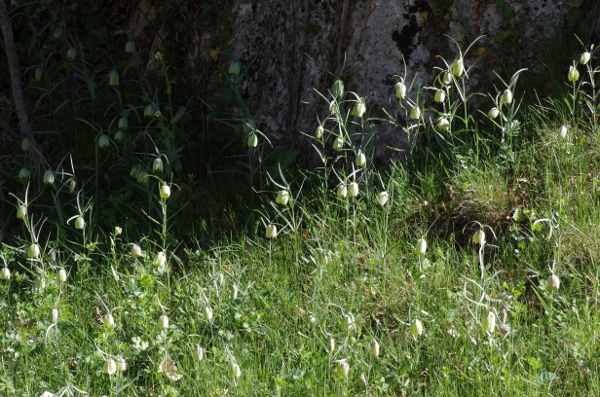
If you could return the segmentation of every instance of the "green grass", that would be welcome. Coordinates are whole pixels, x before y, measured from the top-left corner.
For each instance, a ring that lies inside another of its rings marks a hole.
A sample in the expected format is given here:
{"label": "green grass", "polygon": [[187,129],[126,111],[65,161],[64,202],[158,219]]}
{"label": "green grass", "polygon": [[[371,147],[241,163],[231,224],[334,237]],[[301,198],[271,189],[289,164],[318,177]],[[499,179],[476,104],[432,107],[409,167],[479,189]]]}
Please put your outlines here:
{"label": "green grass", "polygon": [[[235,199],[249,198],[248,213],[230,213],[226,226],[213,217],[193,221],[197,236],[182,243],[173,237],[188,206],[176,196],[191,187],[171,180],[179,174],[156,172],[136,192],[149,203],[141,209],[131,205],[108,231],[100,229],[99,215],[92,211],[94,200],[79,187],[67,193],[67,179],[55,181],[52,199],[70,223],[46,222],[50,206],[36,204],[48,191],[30,184],[10,198],[27,209],[11,243],[3,245],[0,255],[12,277],[0,280],[0,395],[37,397],[47,390],[59,395],[124,396],[375,396],[436,395],[447,396],[516,395],[591,396],[600,395],[598,290],[599,164],[595,115],[586,113],[585,101],[595,106],[596,98],[582,96],[587,86],[569,84],[576,96],[520,105],[516,76],[489,98],[502,114],[496,121],[475,118],[466,91],[466,78],[462,71],[442,87],[449,99],[426,110],[450,120],[443,130],[424,112],[414,120],[393,120],[397,127],[429,139],[431,154],[414,152],[410,166],[395,164],[383,174],[373,166],[374,139],[370,117],[352,108],[363,99],[339,92],[323,96],[330,113],[322,123],[324,136],[310,137],[322,163],[315,169],[301,170],[269,164],[260,125],[232,119],[245,125],[244,134],[257,136],[235,174]],[[160,123],[164,141],[128,159],[173,159],[157,147],[171,141],[169,129],[158,116],[145,126]],[[356,183],[360,186],[357,198],[338,197],[338,188]],[[407,116],[418,103],[409,94],[399,102]],[[215,213],[226,213],[223,197],[208,197]],[[560,288],[551,291],[546,281],[553,273],[560,278]],[[516,100],[501,104],[501,93],[510,86]],[[381,207],[374,199],[385,189],[390,200]],[[484,230],[486,244],[474,244],[473,233]],[[277,225],[277,238],[265,238],[267,225]],[[112,360],[126,361],[125,371],[113,371]],[[40,245],[41,255],[27,255],[31,244]],[[290,202],[277,203],[281,190],[286,190]],[[427,240],[427,251],[417,253],[418,241]],[[417,320],[423,324],[422,334],[410,325]],[[334,152],[330,145],[336,138],[342,149]],[[366,166],[354,159],[364,152]],[[142,256],[132,251],[135,243],[142,248]],[[60,279],[61,268],[68,272],[66,281]],[[87,224],[72,224],[81,215]],[[162,315],[168,317],[169,325],[158,322]],[[560,133],[562,124],[569,126],[564,137]],[[163,265],[158,254],[165,252],[167,261]],[[244,177],[248,182],[241,190],[238,185]],[[234,174],[220,169],[218,176]],[[142,220],[131,224],[129,216]]]}

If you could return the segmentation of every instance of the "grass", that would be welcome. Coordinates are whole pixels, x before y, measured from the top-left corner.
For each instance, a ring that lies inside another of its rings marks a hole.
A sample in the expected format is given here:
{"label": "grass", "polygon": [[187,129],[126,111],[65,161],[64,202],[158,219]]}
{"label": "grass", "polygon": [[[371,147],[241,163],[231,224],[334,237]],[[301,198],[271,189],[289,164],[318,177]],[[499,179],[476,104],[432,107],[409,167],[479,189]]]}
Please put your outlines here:
{"label": "grass", "polygon": [[[355,119],[348,114],[363,99],[343,99],[342,92],[329,99],[330,117],[323,122],[324,136],[313,139],[324,164],[308,176],[264,175],[250,164],[248,174],[261,181],[253,196],[259,205],[244,223],[233,221],[234,229],[223,239],[179,245],[170,238],[170,193],[158,189],[168,183],[159,179],[148,191],[148,210],[140,211],[152,226],[141,239],[118,225],[104,235],[87,222],[74,241],[59,232],[46,243],[38,234],[53,227],[40,221],[41,213],[27,213],[16,244],[2,246],[1,257],[11,274],[0,282],[0,395],[38,396],[47,390],[59,395],[188,396],[351,396],[441,395],[446,396],[514,395],[594,396],[600,394],[598,283],[598,188],[597,130],[581,110],[579,123],[562,100],[510,107],[511,116],[527,121],[511,131],[510,144],[485,149],[493,155],[465,157],[464,147],[487,145],[474,118],[469,118],[462,77],[457,75],[444,90],[461,113],[460,128],[447,142],[460,142],[438,157],[416,158],[411,168],[396,163],[384,174],[354,164],[358,151],[371,154],[368,120],[362,109]],[[409,122],[410,131],[440,138],[453,130],[433,130],[423,116]],[[358,197],[338,197],[338,187],[359,183]],[[249,163],[261,167],[262,148],[248,148]],[[273,223],[280,230],[276,238],[264,238],[265,228]],[[389,193],[389,202],[377,206],[374,199],[383,189]],[[475,244],[472,240],[476,231],[485,231],[485,244]],[[327,149],[339,137],[345,147],[336,153]],[[548,279],[554,274],[561,280],[559,288],[549,288]],[[41,253],[28,255],[30,244],[39,244]],[[428,249],[417,252],[420,238],[426,239]],[[91,210],[87,201],[73,218]],[[282,190],[289,193],[289,202],[279,203]],[[564,137],[560,134],[562,124],[570,125]],[[116,361],[127,364],[117,370]]]}

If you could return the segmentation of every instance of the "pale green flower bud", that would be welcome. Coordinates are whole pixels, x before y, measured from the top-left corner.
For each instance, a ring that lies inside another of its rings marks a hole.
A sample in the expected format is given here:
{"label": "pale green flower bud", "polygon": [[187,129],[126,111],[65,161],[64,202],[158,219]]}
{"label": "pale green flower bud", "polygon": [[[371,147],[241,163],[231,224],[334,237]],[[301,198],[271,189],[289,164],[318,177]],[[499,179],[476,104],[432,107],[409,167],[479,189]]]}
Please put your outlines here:
{"label": "pale green flower bud", "polygon": [[575,66],[571,66],[569,71],[568,74],[568,80],[572,82],[574,82],[578,81],[579,77],[579,73],[576,67]]}
{"label": "pale green flower bud", "polygon": [[513,96],[513,95],[510,89],[507,89],[503,92],[502,97],[502,103],[506,105],[510,104],[512,102]]}
{"label": "pale green flower bud", "polygon": [[395,87],[395,89],[396,97],[400,100],[405,98],[407,90],[407,88],[404,82],[398,82]]}
{"label": "pale green flower bud", "polygon": [[412,336],[418,336],[422,335],[423,331],[423,326],[420,320],[418,319],[414,319],[410,325],[409,330]]}
{"label": "pale green flower bud", "polygon": [[587,52],[582,53],[580,57],[579,63],[583,65],[587,64],[589,61],[591,57],[591,55],[590,53],[586,51]]}
{"label": "pale green flower bud", "polygon": [[119,75],[117,71],[116,70],[112,70],[109,75],[109,85],[112,87],[118,87],[119,85]]}
{"label": "pale green flower bud", "polygon": [[344,141],[342,137],[337,137],[334,142],[333,145],[333,149],[337,151],[343,150],[342,149],[344,145]]}
{"label": "pale green flower bud", "polygon": [[461,76],[464,72],[464,66],[462,58],[459,58],[454,61],[451,66],[451,73],[456,76]]}
{"label": "pale green flower bud", "polygon": [[348,189],[348,197],[353,198],[357,197],[359,193],[359,187],[358,183],[354,182],[353,182],[349,184]]}
{"label": "pale green flower bud", "polygon": [[109,138],[107,135],[103,134],[101,134],[98,139],[98,145],[101,149],[105,149],[108,148],[110,143]]}
{"label": "pale green flower bud", "polygon": [[548,277],[547,284],[547,289],[551,291],[556,291],[559,289],[560,285],[560,281],[559,277],[554,274],[552,274]]}
{"label": "pale green flower bud", "polygon": [[265,238],[273,239],[277,237],[277,229],[276,225],[271,224],[267,226],[265,236],[267,237]]}
{"label": "pale green flower bud", "polygon": [[490,311],[487,312],[482,315],[481,323],[483,331],[486,332],[493,333],[495,329],[496,319],[496,317],[494,313]]}
{"label": "pale green flower bud", "polygon": [[498,116],[500,112],[498,111],[500,110],[495,107],[492,107],[488,113],[488,117],[492,119],[494,119]]}
{"label": "pale green flower bud", "polygon": [[134,40],[128,40],[125,47],[125,52],[130,54],[134,54],[136,49],[136,45]]}

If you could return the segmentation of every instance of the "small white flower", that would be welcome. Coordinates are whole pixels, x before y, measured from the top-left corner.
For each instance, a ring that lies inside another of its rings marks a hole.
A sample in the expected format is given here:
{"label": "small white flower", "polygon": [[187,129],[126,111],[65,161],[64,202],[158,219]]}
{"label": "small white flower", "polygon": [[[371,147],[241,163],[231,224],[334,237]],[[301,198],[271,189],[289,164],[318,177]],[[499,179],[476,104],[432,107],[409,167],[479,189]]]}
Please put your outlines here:
{"label": "small white flower", "polygon": [[366,158],[365,154],[361,151],[359,150],[356,157],[356,165],[359,167],[361,167],[365,165],[366,163]]}
{"label": "small white flower", "polygon": [[203,318],[208,321],[210,321],[213,317],[213,312],[210,306],[205,306],[204,309],[203,314]]}
{"label": "small white flower", "polygon": [[410,115],[411,119],[416,120],[420,119],[421,115],[421,111],[419,107],[418,106],[414,106],[411,111]]}
{"label": "small white flower", "polygon": [[464,59],[460,58],[454,61],[451,66],[451,72],[456,76],[461,76],[464,72],[464,65],[463,60]]}
{"label": "small white flower", "polygon": [[76,218],[75,223],[75,228],[78,230],[83,230],[85,227],[85,219],[82,217],[84,216],[80,216]]}
{"label": "small white flower", "polygon": [[157,267],[163,267],[166,265],[167,259],[166,253],[165,251],[162,251],[158,252],[153,261],[153,265]]}
{"label": "small white flower", "polygon": [[344,330],[348,330],[352,328],[354,323],[354,316],[350,313],[349,313],[343,318],[342,322],[342,326]]}
{"label": "small white flower", "polygon": [[271,224],[267,226],[265,235],[267,239],[268,238],[272,239],[276,238],[278,233],[276,225]]}
{"label": "small white flower", "polygon": [[422,238],[417,241],[416,250],[417,254],[422,255],[423,255],[426,253],[427,249],[427,243],[425,239],[423,238]]}
{"label": "small white flower", "polygon": [[435,102],[441,103],[445,101],[446,95],[444,91],[443,90],[439,90],[435,92],[434,98]]}
{"label": "small white flower", "polygon": [[591,57],[591,55],[590,53],[586,51],[587,52],[582,53],[580,57],[579,62],[580,64],[584,65],[588,63]]}
{"label": "small white flower", "polygon": [[496,317],[494,313],[490,311],[487,312],[482,315],[481,323],[483,331],[486,332],[493,333],[495,329],[496,319]]}
{"label": "small white flower", "polygon": [[356,102],[351,113],[351,115],[361,118],[362,118],[364,114],[366,111],[366,106],[362,98]]}
{"label": "small white flower", "polygon": [[568,129],[566,125],[562,125],[560,129],[560,134],[561,138],[566,138],[568,131]]}
{"label": "small white flower", "polygon": [[329,339],[329,353],[333,353],[333,352],[335,348],[335,339],[331,336]]}
{"label": "small white flower", "polygon": [[446,131],[448,130],[450,125],[449,120],[445,117],[440,117],[438,120],[437,124],[437,128],[441,130],[442,131]]}
{"label": "small white flower", "polygon": [[347,187],[344,185],[342,185],[338,187],[337,192],[337,197],[340,198],[346,198],[348,191]]}
{"label": "small white flower", "polygon": [[109,138],[107,135],[103,134],[101,134],[98,139],[98,145],[101,149],[105,149],[108,148],[110,143]]}
{"label": "small white flower", "polygon": [[230,367],[228,371],[228,374],[230,378],[239,378],[241,375],[241,370],[238,364],[234,362],[233,362]]}
{"label": "small white flower", "polygon": [[158,326],[160,330],[164,330],[168,328],[169,326],[169,318],[165,315],[164,314],[160,316],[158,322]]}
{"label": "small white flower", "polygon": [[492,119],[494,119],[498,116],[500,112],[498,111],[500,110],[495,107],[492,107],[488,113],[488,117]]}
{"label": "small white flower", "polygon": [[560,280],[558,276],[554,274],[552,274],[548,277],[547,284],[547,289],[551,291],[556,291],[559,289],[560,285]]}
{"label": "small white flower", "polygon": [[114,318],[112,314],[108,313],[103,317],[103,321],[104,325],[111,328],[115,326],[115,322]]}
{"label": "small white flower", "polygon": [[199,345],[197,345],[195,350],[194,353],[194,359],[197,361],[202,361],[204,357],[204,349]]}
{"label": "small white flower", "polygon": [[152,169],[154,173],[158,174],[162,174],[164,170],[164,165],[162,159],[159,157],[158,157],[154,159]]}
{"label": "small white flower", "polygon": [[336,370],[337,375],[342,378],[347,378],[349,373],[350,367],[346,359],[340,361],[338,366]]}
{"label": "small white flower", "polygon": [[142,251],[140,247],[136,244],[133,244],[131,247],[130,253],[133,258],[137,258],[141,256],[142,255]]}
{"label": "small white flower", "polygon": [[282,190],[278,192],[276,199],[276,203],[286,206],[289,200],[289,192],[286,190]]}
{"label": "small white flower", "polygon": [[315,136],[317,139],[321,139],[323,135],[324,131],[324,127],[321,125],[319,125],[316,130],[315,132]]}
{"label": "small white flower", "polygon": [[423,326],[420,320],[418,319],[414,319],[410,325],[409,329],[412,336],[418,336],[422,335],[423,331]]}
{"label": "small white flower", "polygon": [[333,145],[333,149],[337,151],[343,150],[342,149],[344,145],[344,141],[342,137],[337,137],[334,142]]}
{"label": "small white flower", "polygon": [[163,184],[160,189],[160,197],[164,200],[168,199],[169,198],[171,194],[171,190],[169,185],[167,184]]}
{"label": "small white flower", "polygon": [[407,89],[406,85],[402,82],[398,82],[395,87],[395,89],[396,97],[400,100],[405,98]]}
{"label": "small white flower", "polygon": [[104,364],[103,367],[103,372],[109,375],[113,375],[116,371],[117,370],[116,363],[113,359],[107,359]]}
{"label": "small white flower", "polygon": [[248,138],[247,143],[248,147],[254,148],[258,146],[258,138],[256,134],[253,133],[248,136]]}
{"label": "small white flower", "polygon": [[570,68],[568,74],[568,79],[570,82],[574,82],[578,81],[579,77],[579,72],[576,67],[577,66],[570,66]]}
{"label": "small white flower", "polygon": [[371,344],[371,352],[373,356],[377,358],[379,356],[380,350],[380,346],[377,340],[375,339],[374,339]]}
{"label": "small white flower", "polygon": [[59,281],[63,283],[67,281],[67,273],[65,269],[63,268],[61,268],[58,273],[58,277]]}
{"label": "small white flower", "polygon": [[59,311],[55,308],[53,308],[51,312],[50,319],[53,325],[58,323],[59,315]]}
{"label": "small white flower", "polygon": [[474,244],[483,245],[485,241],[485,233],[484,231],[480,229],[473,234],[472,240]]}
{"label": "small white flower", "polygon": [[448,72],[445,72],[442,79],[442,84],[447,85],[451,83],[452,81],[452,74]]}
{"label": "small white flower", "polygon": [[349,184],[348,189],[348,195],[350,198],[354,198],[358,196],[359,192],[359,187],[358,183],[354,182],[353,182]]}
{"label": "small white flower", "polygon": [[25,205],[20,205],[17,209],[17,213],[16,215],[18,219],[24,219],[27,215],[27,206]]}
{"label": "small white flower", "polygon": [[124,358],[120,356],[115,357],[116,371],[120,372],[124,372],[126,370],[127,366],[126,362]]}
{"label": "small white flower", "polygon": [[378,205],[383,207],[387,203],[389,199],[389,195],[387,191],[382,191],[384,192],[380,192],[376,197],[376,202]]}
{"label": "small white flower", "polygon": [[502,99],[502,103],[507,105],[511,103],[513,98],[513,95],[510,89],[506,89],[503,93],[501,99]]}
{"label": "small white flower", "polygon": [[0,279],[5,280],[9,280],[11,276],[11,273],[8,267],[4,267],[1,271],[0,269]]}

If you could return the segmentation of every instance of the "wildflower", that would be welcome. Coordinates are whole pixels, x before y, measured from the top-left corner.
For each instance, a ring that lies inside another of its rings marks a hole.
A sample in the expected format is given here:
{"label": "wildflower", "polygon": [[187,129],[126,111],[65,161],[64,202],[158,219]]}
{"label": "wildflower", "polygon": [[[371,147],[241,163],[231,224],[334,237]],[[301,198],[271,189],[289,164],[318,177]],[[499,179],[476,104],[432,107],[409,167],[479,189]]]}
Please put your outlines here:
{"label": "wildflower", "polygon": [[334,98],[341,99],[344,93],[344,85],[343,81],[338,79],[334,83],[332,87],[332,94]]}
{"label": "wildflower", "polygon": [[233,362],[230,367],[228,371],[228,373],[229,377],[234,378],[239,378],[241,375],[241,370],[238,364],[234,362]]}
{"label": "wildflower", "polygon": [[483,314],[481,321],[482,328],[484,332],[486,332],[493,333],[495,329],[496,319],[496,317],[494,313],[490,311],[487,311],[489,312]]}
{"label": "wildflower", "polygon": [[11,276],[11,273],[8,267],[4,267],[1,271],[0,269],[0,279],[3,280],[9,280]]}
{"label": "wildflower", "polygon": [[553,273],[548,277],[547,284],[547,289],[551,291],[556,291],[559,289],[560,285],[560,280],[558,276]]}
{"label": "wildflower", "polygon": [[411,119],[417,120],[420,119],[421,115],[421,111],[419,107],[418,106],[414,106],[411,111],[410,115]]}
{"label": "wildflower", "polygon": [[492,119],[495,119],[499,114],[499,110],[495,107],[492,107],[488,113],[488,117]]}
{"label": "wildflower", "polygon": [[162,251],[158,252],[153,261],[153,265],[157,267],[163,267],[166,265],[167,259],[166,253],[165,251]]}
{"label": "wildflower", "polygon": [[383,207],[388,201],[389,197],[389,195],[387,191],[382,191],[384,192],[380,192],[376,197],[376,203],[381,206]]}
{"label": "wildflower", "polygon": [[485,241],[485,233],[483,230],[479,230],[475,232],[472,238],[473,243],[476,244],[483,245]]}
{"label": "wildflower", "polygon": [[137,258],[141,256],[142,255],[142,251],[140,247],[136,244],[133,244],[131,248],[130,253],[133,258]]}
{"label": "wildflower", "polygon": [[579,73],[576,67],[575,66],[571,66],[569,71],[568,74],[568,80],[572,82],[574,82],[578,81],[579,77]]}
{"label": "wildflower", "polygon": [[377,340],[374,339],[371,344],[371,352],[373,356],[377,358],[379,356],[380,350],[380,346]]}
{"label": "wildflower", "polygon": [[160,373],[166,376],[170,379],[174,381],[177,381],[181,379],[183,375],[177,373],[178,369],[176,365],[173,361],[169,360],[168,360],[161,362],[158,369],[158,373]]}
{"label": "wildflower", "polygon": [[158,327],[160,330],[164,330],[168,328],[169,326],[169,318],[165,315],[164,314],[160,316],[158,322]]}
{"label": "wildflower", "polygon": [[152,169],[154,173],[158,174],[162,174],[164,169],[164,167],[162,159],[159,157],[158,157],[154,159]]}
{"label": "wildflower", "polygon": [[233,76],[237,76],[239,75],[241,70],[241,66],[239,62],[235,61],[231,63],[229,69],[229,74]]}
{"label": "wildflower", "polygon": [[366,163],[366,158],[365,154],[361,151],[359,150],[356,157],[356,165],[359,167],[361,167],[365,165]]}
{"label": "wildflower", "polygon": [[136,47],[135,42],[134,40],[128,40],[125,47],[125,52],[130,54],[134,54],[135,52]]}
{"label": "wildflower", "polygon": [[344,185],[342,185],[338,187],[337,192],[337,197],[340,198],[346,198],[348,191],[347,187]]}
{"label": "wildflower", "polygon": [[359,192],[359,187],[358,183],[354,182],[353,182],[349,184],[348,189],[348,195],[350,198],[354,198],[358,196]]}
{"label": "wildflower", "polygon": [[255,134],[253,133],[248,136],[248,138],[247,143],[248,147],[254,148],[258,146],[258,136]]}
{"label": "wildflower", "polygon": [[126,370],[127,366],[126,362],[124,358],[120,356],[115,357],[116,371],[120,372],[124,372]]}
{"label": "wildflower", "polygon": [[169,185],[165,183],[165,184],[162,185],[160,189],[160,197],[164,200],[165,200],[169,198],[171,194],[171,190]]}
{"label": "wildflower", "polygon": [[117,370],[116,363],[113,359],[107,359],[104,364],[103,367],[103,372],[109,375],[113,375],[116,371]]}
{"label": "wildflower", "polygon": [[362,98],[355,103],[355,104],[351,113],[351,115],[362,118],[364,114],[366,111],[366,106]]}
{"label": "wildflower", "polygon": [[267,239],[268,238],[273,239],[277,237],[277,233],[278,233],[276,225],[271,224],[267,226],[265,235]]}
{"label": "wildflower", "polygon": [[49,169],[45,171],[43,179],[43,183],[47,185],[49,185],[53,184],[55,178],[53,170]]}
{"label": "wildflower", "polygon": [[457,58],[452,64],[450,69],[453,75],[457,76],[461,76],[464,72],[464,66],[463,59],[461,58]]}
{"label": "wildflower", "polygon": [[346,359],[339,361],[339,365],[336,371],[337,375],[342,378],[347,378],[349,373],[350,367]]}
{"label": "wildflower", "polygon": [[416,250],[417,254],[422,255],[426,253],[427,249],[427,243],[425,239],[423,238],[422,238],[417,241],[417,243]]}
{"label": "wildflower", "polygon": [[289,192],[286,190],[282,190],[278,192],[276,199],[276,203],[286,206],[289,201]]}
{"label": "wildflower", "polygon": [[503,93],[501,99],[502,99],[502,103],[507,105],[511,103],[513,98],[513,95],[510,89],[507,88]]}
{"label": "wildflower", "polygon": [[580,64],[584,65],[588,63],[591,57],[591,55],[590,53],[586,51],[587,52],[582,53],[580,57],[579,62]]}
{"label": "wildflower", "polygon": [[50,319],[50,320],[52,324],[56,324],[58,323],[59,315],[59,311],[55,308],[53,308],[51,312]]}
{"label": "wildflower", "polygon": [[404,82],[398,82],[395,87],[395,89],[396,97],[400,100],[404,98],[405,98],[407,89],[406,84],[405,86]]}
{"label": "wildflower", "polygon": [[338,151],[342,150],[344,143],[344,141],[342,137],[337,137],[334,142],[333,145],[333,149],[337,151]]}
{"label": "wildflower", "polygon": [[109,143],[109,138],[107,135],[103,134],[101,134],[98,139],[98,145],[101,149],[105,149],[109,147],[110,141]]}
{"label": "wildflower", "polygon": [[84,216],[80,216],[76,218],[75,224],[75,228],[78,230],[83,230],[85,227],[85,219],[82,217]]}
{"label": "wildflower", "polygon": [[439,90],[435,92],[434,98],[435,102],[441,103],[445,101],[446,95],[444,91],[443,90]]}
{"label": "wildflower", "polygon": [[445,117],[440,117],[438,120],[437,124],[437,128],[441,130],[442,131],[446,131],[448,130],[450,125],[449,120]]}
{"label": "wildflower", "polygon": [[410,325],[409,329],[412,336],[420,336],[423,332],[423,326],[420,320],[418,319],[414,319]]}
{"label": "wildflower", "polygon": [[324,131],[324,127],[321,125],[319,125],[316,130],[315,132],[315,136],[317,139],[321,139],[323,135]]}

